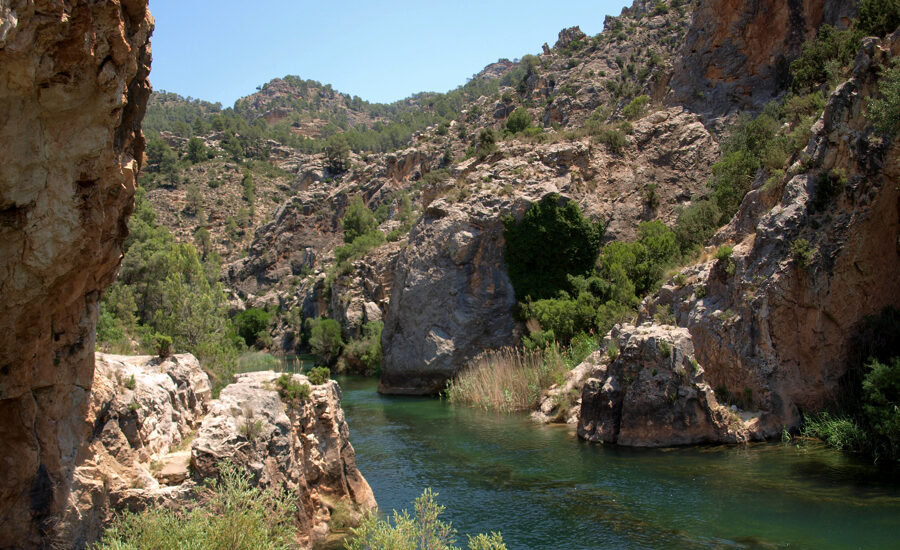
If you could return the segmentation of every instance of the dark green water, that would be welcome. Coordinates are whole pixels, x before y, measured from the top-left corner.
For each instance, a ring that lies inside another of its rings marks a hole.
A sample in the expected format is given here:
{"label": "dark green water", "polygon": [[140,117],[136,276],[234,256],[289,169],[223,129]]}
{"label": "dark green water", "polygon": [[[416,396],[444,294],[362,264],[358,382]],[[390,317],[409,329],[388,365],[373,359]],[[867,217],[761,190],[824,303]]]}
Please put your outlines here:
{"label": "dark green water", "polygon": [[840,548],[900,548],[900,472],[877,468],[815,445],[762,444],[746,446],[641,450],[584,444],[564,426],[538,427],[522,416],[503,416],[451,406],[440,400],[382,396],[376,393],[376,380],[341,376],[344,407],[359,468],[370,483],[382,511],[407,508],[426,486],[439,493],[438,502],[446,506],[444,517],[463,534],[500,530],[510,549],[765,548],[835,549]]}

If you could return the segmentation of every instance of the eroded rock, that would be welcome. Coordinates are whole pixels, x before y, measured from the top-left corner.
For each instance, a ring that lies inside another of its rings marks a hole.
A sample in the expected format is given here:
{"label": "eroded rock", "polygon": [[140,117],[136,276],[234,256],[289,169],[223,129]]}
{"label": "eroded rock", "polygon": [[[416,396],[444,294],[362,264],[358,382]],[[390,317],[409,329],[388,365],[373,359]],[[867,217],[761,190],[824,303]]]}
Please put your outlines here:
{"label": "eroded rock", "polygon": [[65,506],[80,447],[91,431],[85,420],[94,365],[94,329],[100,293],[112,282],[120,260],[127,219],[133,206],[134,180],[144,151],[140,125],[149,92],[150,34],[154,25],[145,0],[94,2],[85,1],[11,0],[0,9],[0,271],[0,470],[0,547],[33,547],[54,542],[56,519]]}
{"label": "eroded rock", "polygon": [[[333,379],[322,385],[312,386],[309,398],[293,399],[282,398],[275,383],[279,375],[271,371],[238,374],[234,383],[223,389],[204,420],[192,448],[191,464],[193,475],[198,479],[216,476],[221,461],[228,460],[252,473],[254,482],[262,487],[283,488],[295,495],[300,542],[306,545],[324,541],[329,531],[330,510],[335,502],[345,500],[358,514],[374,509],[376,505],[371,488],[356,467],[354,450],[349,441],[349,432],[340,403],[341,393],[338,385]],[[292,375],[297,384],[309,384],[309,379],[302,375]]]}
{"label": "eroded rock", "polygon": [[748,435],[741,418],[717,402],[714,392],[704,380],[703,370],[695,358],[689,331],[682,328],[651,325],[635,326],[626,324],[618,326],[610,333],[613,353],[596,353],[589,358],[592,368],[583,386],[577,430],[580,437],[590,441],[642,447],[654,447],[716,442],[730,442],[747,441]]}

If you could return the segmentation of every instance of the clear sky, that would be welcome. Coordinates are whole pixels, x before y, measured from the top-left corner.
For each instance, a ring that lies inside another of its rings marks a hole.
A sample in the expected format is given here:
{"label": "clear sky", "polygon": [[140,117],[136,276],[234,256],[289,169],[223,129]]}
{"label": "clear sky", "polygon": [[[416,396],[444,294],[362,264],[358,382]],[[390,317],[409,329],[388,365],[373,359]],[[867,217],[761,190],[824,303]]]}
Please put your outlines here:
{"label": "clear sky", "polygon": [[511,59],[540,52],[542,43],[554,44],[560,29],[578,24],[590,36],[602,31],[605,14],[618,15],[629,0],[520,0],[515,2],[455,0],[447,2],[396,0],[371,1],[325,0],[149,0],[157,25],[152,39],[153,59],[151,78],[155,90],[165,90],[230,106],[236,99],[253,93],[259,84],[290,74],[331,84],[335,89],[374,102],[391,102],[421,91],[445,92],[460,85],[486,65],[504,57]]}

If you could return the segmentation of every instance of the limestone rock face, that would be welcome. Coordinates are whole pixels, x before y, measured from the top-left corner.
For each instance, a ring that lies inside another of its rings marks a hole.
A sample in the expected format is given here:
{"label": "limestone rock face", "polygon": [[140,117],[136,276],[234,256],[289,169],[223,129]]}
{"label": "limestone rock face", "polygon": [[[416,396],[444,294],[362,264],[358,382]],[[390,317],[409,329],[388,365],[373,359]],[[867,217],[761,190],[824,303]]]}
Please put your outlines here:
{"label": "limestone rock face", "polygon": [[[485,350],[514,344],[518,337],[516,324],[512,316],[516,302],[514,290],[505,270],[502,213],[511,212],[513,201],[496,198],[492,201],[453,205],[441,198],[433,202],[410,234],[409,245],[399,254],[382,341],[384,356],[379,391],[386,393],[415,394],[433,394],[443,389],[446,383],[466,362]],[[528,203],[523,199],[521,209]]]}
{"label": "limestone rock face", "polygon": [[91,430],[85,422],[94,363],[94,331],[100,294],[112,281],[119,262],[134,191],[134,177],[144,151],[140,125],[150,88],[147,78],[150,61],[149,37],[154,25],[145,0],[74,1],[12,0],[0,5],[0,281],[0,458],[0,547],[33,547],[52,539],[54,518],[64,508],[79,447]]}
{"label": "limestone rock face", "polygon": [[[371,489],[356,467],[354,450],[349,441],[349,432],[340,403],[341,393],[338,384],[332,381],[311,388],[310,398],[284,402],[275,384],[278,375],[270,371],[237,375],[234,383],[223,389],[218,400],[213,401],[209,415],[204,419],[192,448],[191,464],[194,476],[200,479],[217,475],[219,462],[226,459],[250,471],[260,487],[281,487],[296,494],[300,541],[304,546],[323,541],[328,535],[330,512],[336,502],[343,500],[360,513],[373,509],[376,505]],[[308,378],[301,375],[293,375],[296,383],[309,384]]]}
{"label": "limestone rock face", "polygon": [[186,478],[189,453],[177,450],[187,445],[208,409],[211,400],[209,380],[194,356],[185,354],[162,359],[150,356],[125,357],[98,353],[87,419],[93,428],[85,445],[80,449],[67,508],[61,518],[55,543],[60,548],[81,548],[98,538],[104,526],[116,511],[124,509],[139,510],[152,503],[181,504],[191,499],[194,483],[181,484]]}
{"label": "limestone rock face", "polygon": [[579,437],[591,441],[645,447],[653,447],[729,441],[746,441],[747,434],[740,419],[718,403],[712,390],[704,380],[703,370],[695,360],[690,334],[682,328],[649,325],[638,327],[627,324],[618,326],[609,334],[618,354],[594,354],[588,359],[592,366],[589,377],[584,383],[577,429]]}
{"label": "limestone rock face", "polygon": [[[706,380],[715,388],[723,388],[742,408],[758,412],[758,422],[751,428],[754,436],[769,437],[799,423],[800,411],[821,409],[836,393],[862,319],[889,306],[900,307],[900,188],[900,143],[876,134],[865,116],[865,101],[877,92],[876,76],[900,51],[900,35],[882,41],[866,40],[856,60],[853,78],[838,87],[828,101],[823,117],[813,126],[813,139],[782,181],[771,189],[761,186],[749,192],[734,220],[715,237],[715,242],[733,242],[735,251],[729,260],[708,262],[683,270],[684,284],[666,286],[644,305],[647,319],[660,304],[671,307],[677,323],[689,329],[697,358],[706,371]],[[826,177],[836,174],[846,180],[842,189],[827,200],[816,201]],[[812,254],[807,266],[792,257],[791,244],[806,239]]]}
{"label": "limestone rock face", "polygon": [[755,110],[778,95],[786,87],[789,62],[798,56],[803,42],[815,36],[816,30],[823,24],[845,27],[856,11],[858,3],[844,0],[801,0],[786,2],[782,0],[711,0],[703,3],[694,11],[692,24],[684,40],[681,53],[675,60],[668,101],[688,106],[689,110],[715,118],[746,109]]}

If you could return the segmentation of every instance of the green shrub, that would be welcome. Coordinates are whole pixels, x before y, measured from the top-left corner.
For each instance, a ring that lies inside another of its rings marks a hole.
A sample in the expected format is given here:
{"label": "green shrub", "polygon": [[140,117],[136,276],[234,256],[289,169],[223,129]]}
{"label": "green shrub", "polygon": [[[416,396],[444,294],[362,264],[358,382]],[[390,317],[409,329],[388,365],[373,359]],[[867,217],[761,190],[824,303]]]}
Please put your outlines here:
{"label": "green shrub", "polygon": [[92,550],[191,550],[195,549],[214,550],[288,550],[294,547],[295,532],[294,519],[296,508],[289,496],[281,492],[251,486],[249,476],[226,461],[219,464],[220,480],[210,482],[198,505],[190,509],[173,510],[162,506],[148,508],[139,513],[125,512],[117,517],[111,526],[105,530],[101,541],[92,546]]}
{"label": "green shrub", "polygon": [[882,73],[879,80],[879,91],[881,97],[870,99],[868,105],[867,118],[872,121],[878,131],[893,137],[900,131],[900,61],[894,59],[893,66]]}
{"label": "green shrub", "polygon": [[568,275],[584,275],[590,273],[599,248],[602,231],[601,225],[590,222],[583,217],[580,207],[573,200],[561,205],[559,195],[551,194],[530,206],[521,221],[517,222],[511,218],[505,219],[505,257],[507,269],[517,297],[523,301],[529,298],[536,300],[554,297],[558,291],[568,288]]}
{"label": "green shrub", "polygon": [[650,102],[650,97],[646,95],[641,95],[630,101],[623,109],[622,114],[629,120],[635,120],[641,118],[646,111],[646,109]]}
{"label": "green shrub", "polygon": [[341,362],[348,371],[366,375],[379,374],[382,358],[381,336],[383,329],[383,324],[380,320],[363,324],[361,337],[346,344],[341,357]]}
{"label": "green shrub", "polygon": [[612,127],[607,126],[600,129],[596,135],[598,141],[606,145],[613,152],[619,155],[627,144],[627,139],[624,133],[621,131]]}
{"label": "green shrub", "polygon": [[255,345],[259,339],[260,333],[264,333],[268,327],[271,316],[268,312],[260,308],[250,308],[241,312],[234,317],[233,323],[238,333],[248,346]]}
{"label": "green shrub", "polygon": [[307,319],[307,327],[309,330],[309,343],[311,351],[324,363],[331,364],[336,360],[339,355],[344,344],[341,338],[341,328],[339,323],[333,319],[323,318]]}
{"label": "green shrub", "polygon": [[713,165],[710,186],[713,192],[713,198],[721,214],[718,225],[722,225],[728,222],[737,211],[743,198],[749,190],[755,174],[762,162],[749,150],[741,149],[727,154],[718,162]]}
{"label": "green shrub", "polygon": [[[369,515],[359,527],[351,529],[351,536],[345,541],[344,546],[347,550],[459,550],[455,545],[457,532],[450,523],[445,523],[438,518],[445,508],[437,504],[434,499],[438,495],[429,488],[415,501],[414,512],[412,516],[405,510],[401,512],[394,511],[391,520],[380,520],[376,514]],[[491,533],[490,535],[480,534],[475,537],[468,536],[468,550],[506,550],[500,533]]]}
{"label": "green shrub", "polygon": [[882,37],[895,31],[900,24],[900,0],[863,0],[859,7],[857,27],[867,35]]}
{"label": "green shrub", "polygon": [[803,44],[801,55],[789,65],[792,78],[791,86],[794,93],[803,94],[814,91],[827,84],[833,83],[844,74],[853,61],[858,50],[864,33],[856,29],[840,31],[829,25],[822,25],[818,30],[816,38]]}
{"label": "green shrub", "polygon": [[276,379],[276,386],[282,399],[291,402],[299,400],[307,400],[310,396],[311,390],[308,384],[298,382],[290,373],[284,373]]}
{"label": "green shrub", "polygon": [[532,121],[531,115],[529,113],[525,108],[518,108],[510,114],[506,122],[506,129],[511,134],[516,134],[522,132],[531,127]]}
{"label": "green shrub", "polygon": [[335,247],[334,251],[337,264],[350,263],[363,257],[371,251],[385,242],[385,235],[380,231],[376,229],[372,231],[355,237],[352,242],[343,246]]}
{"label": "green shrub", "polygon": [[729,260],[731,258],[733,251],[733,247],[726,245],[721,245],[717,250],[715,254],[715,258],[720,262]]}
{"label": "green shrub", "polygon": [[866,420],[874,436],[878,441],[878,454],[882,454],[893,460],[900,458],[900,357],[894,357],[884,363],[872,358],[866,365],[867,372],[862,385],[864,398],[863,405]]}
{"label": "green shrub", "polygon": [[317,366],[312,368],[307,374],[308,379],[312,385],[319,385],[327,383],[330,379],[331,373],[330,369],[327,367],[321,367]]}
{"label": "green shrub", "polygon": [[722,214],[715,202],[708,200],[702,200],[693,203],[679,212],[674,232],[681,252],[685,254],[705,244],[712,237],[719,226]]}
{"label": "green shrub", "polygon": [[172,354],[173,348],[173,341],[171,337],[165,334],[157,333],[154,337],[156,349],[156,353],[158,356],[163,358],[168,357]]}
{"label": "green shrub", "polygon": [[344,231],[344,243],[351,243],[359,237],[371,233],[376,230],[378,223],[373,213],[365,204],[360,196],[353,196],[341,221],[341,225]]}
{"label": "green shrub", "polygon": [[836,198],[840,196],[847,182],[846,174],[841,170],[838,169],[825,172],[819,174],[815,195],[812,203],[817,211],[822,211],[828,207]]}
{"label": "green shrub", "polygon": [[497,151],[496,140],[497,142],[496,134],[492,128],[481,129],[479,134],[477,152],[479,160],[483,160],[490,155]]}
{"label": "green shrub", "polygon": [[815,255],[815,251],[807,239],[799,238],[792,242],[790,248],[791,256],[796,265],[802,269],[808,269],[812,264]]}

